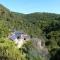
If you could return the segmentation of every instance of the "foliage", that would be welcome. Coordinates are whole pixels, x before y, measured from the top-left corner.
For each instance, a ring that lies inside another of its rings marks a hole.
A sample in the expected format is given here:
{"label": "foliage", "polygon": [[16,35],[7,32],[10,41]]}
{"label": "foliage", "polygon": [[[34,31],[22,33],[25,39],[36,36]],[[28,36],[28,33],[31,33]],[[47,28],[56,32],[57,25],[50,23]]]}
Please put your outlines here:
{"label": "foliage", "polygon": [[55,48],[50,51],[51,55],[51,56],[50,60],[60,60],[60,48],[55,49],[57,48]]}
{"label": "foliage", "polygon": [[0,41],[0,59],[3,60],[21,60],[22,56],[19,51],[15,46],[15,44],[11,41],[7,39],[3,38],[1,38]]}
{"label": "foliage", "polygon": [[[47,55],[46,56],[43,56],[45,54],[41,53],[42,51],[39,49],[39,52],[38,49],[33,45],[34,42],[28,41],[23,45],[22,48],[19,49],[22,50],[23,54],[26,54],[26,60],[47,60]],[[39,47],[38,48],[39,48]]]}

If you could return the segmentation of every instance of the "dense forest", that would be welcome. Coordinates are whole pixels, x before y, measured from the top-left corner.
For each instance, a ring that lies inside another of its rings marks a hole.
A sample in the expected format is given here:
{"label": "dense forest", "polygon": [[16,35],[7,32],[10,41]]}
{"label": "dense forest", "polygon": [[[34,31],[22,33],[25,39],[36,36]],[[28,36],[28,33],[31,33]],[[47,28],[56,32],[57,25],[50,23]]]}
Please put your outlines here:
{"label": "dense forest", "polygon": [[[5,60],[60,60],[60,14],[50,13],[44,13],[46,12],[42,13],[38,12],[27,14],[25,14],[14,12],[11,11],[2,5],[0,5],[0,60],[2,59]],[[40,39],[40,38],[44,40],[45,42],[45,46],[48,50],[49,54],[47,55],[43,53],[42,54],[40,53],[41,51],[34,47],[33,43],[31,41],[26,43],[26,44],[23,45],[21,49],[17,49],[15,46],[15,43],[11,41],[8,39],[7,38],[9,34],[10,33],[12,33],[10,32],[14,30],[18,30],[21,31],[21,30],[28,34],[32,37],[36,37]]]}

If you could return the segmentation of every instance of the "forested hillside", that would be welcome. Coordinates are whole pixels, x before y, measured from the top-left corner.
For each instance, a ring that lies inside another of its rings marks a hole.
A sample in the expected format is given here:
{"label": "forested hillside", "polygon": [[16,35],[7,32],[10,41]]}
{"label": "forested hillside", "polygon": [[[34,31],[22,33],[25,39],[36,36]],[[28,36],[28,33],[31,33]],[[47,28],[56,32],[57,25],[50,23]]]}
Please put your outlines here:
{"label": "forested hillside", "polygon": [[[3,5],[0,5],[0,40],[1,40],[1,38],[3,38],[3,40],[8,37],[7,37],[11,31],[13,31],[13,30],[19,30],[20,32],[21,30],[30,35],[31,37],[36,37],[40,39],[40,38],[43,38],[45,40],[45,45],[46,46],[49,52],[51,57],[48,59],[55,60],[54,58],[56,58],[56,60],[58,59],[58,60],[60,60],[60,58],[58,56],[60,56],[60,14],[54,14],[54,13],[40,13],[40,12],[31,13],[31,14],[22,14],[22,13],[13,12],[3,6]],[[40,57],[40,53],[39,56],[38,56],[38,52],[37,51],[35,51],[36,50],[31,47],[31,44],[28,45],[28,44],[27,45],[24,45],[25,48],[27,49],[22,49],[23,53],[25,54],[24,56],[22,56],[23,58],[20,59],[18,55],[19,60],[22,60],[22,59],[25,60],[26,59],[26,60],[40,60],[41,59],[41,60],[46,60],[43,57]],[[2,41],[2,42],[0,41],[0,45],[1,45],[1,43],[2,43],[2,46],[0,47],[0,49],[3,49],[3,50],[0,51],[4,52],[4,49],[7,49],[7,51],[10,49],[10,46],[9,45],[10,43],[7,41],[7,42]],[[35,56],[34,55],[32,56],[30,54],[31,53],[31,50],[29,50],[30,52],[27,51],[29,49],[32,48],[32,50],[34,50],[32,51],[33,53],[35,53],[36,52],[36,55]],[[7,57],[8,58],[7,60],[10,58],[10,60],[11,60],[11,58],[12,58],[12,60],[14,60],[14,59],[16,60],[18,58],[8,57],[12,54],[9,53],[10,55]],[[16,52],[18,53],[19,52],[20,53],[21,52],[21,49],[20,49],[20,52],[19,51],[17,52],[17,49]],[[7,43],[7,42],[9,43],[8,46],[5,43]],[[27,53],[28,57],[25,56]],[[10,50],[11,53],[13,52]],[[6,56],[2,54],[3,56]],[[12,46],[11,48],[13,48]],[[33,51],[35,51],[35,52],[33,52]],[[36,57],[37,55],[38,57]],[[7,48],[4,48],[7,47]],[[30,48],[27,48],[30,47]],[[7,53],[9,52],[6,53],[8,55]],[[16,54],[19,55],[19,54]],[[4,46],[4,45],[6,45]],[[16,57],[14,56],[14,57]],[[29,56],[31,56],[29,57]],[[4,44],[3,44],[4,43]],[[6,50],[5,50],[6,51]],[[14,53],[14,52],[13,53]],[[58,52],[59,52],[59,53]],[[1,53],[0,53],[1,54]],[[4,53],[5,54],[5,53]],[[21,54],[22,55],[22,54]],[[28,54],[29,54],[29,55]],[[1,58],[2,58],[2,57]],[[35,57],[36,57],[36,58]]]}

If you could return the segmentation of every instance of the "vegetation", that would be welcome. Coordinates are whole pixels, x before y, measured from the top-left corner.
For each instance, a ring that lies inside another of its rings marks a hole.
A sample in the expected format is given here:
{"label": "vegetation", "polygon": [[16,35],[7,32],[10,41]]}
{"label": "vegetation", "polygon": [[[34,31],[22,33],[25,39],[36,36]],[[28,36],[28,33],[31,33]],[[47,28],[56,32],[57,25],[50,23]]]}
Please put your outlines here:
{"label": "vegetation", "polygon": [[42,51],[40,49],[39,52],[37,48],[36,50],[36,48],[31,41],[27,41],[22,47],[21,49],[20,47],[20,52],[22,49],[23,54],[26,54],[26,60],[47,60],[47,57],[42,55],[45,53],[41,54]]}
{"label": "vegetation", "polygon": [[11,41],[7,39],[1,38],[0,41],[0,60],[21,60],[23,58],[21,57],[25,58],[22,56],[22,52],[21,54],[20,52],[15,46],[14,42]]}
{"label": "vegetation", "polygon": [[[40,54],[38,55],[38,51],[35,50],[35,48],[31,47],[31,45],[28,44],[28,43],[26,43],[27,45],[24,46],[26,48],[22,49],[23,53],[24,53],[23,55],[22,55],[22,52],[21,51],[15,48],[15,46],[14,46],[15,44],[10,41],[9,41],[6,39],[8,37],[9,33],[14,30],[24,31],[25,33],[29,34],[31,37],[43,38],[45,40],[45,45],[47,48],[51,56],[53,55],[51,54],[53,49],[56,49],[53,51],[54,54],[53,54],[54,56],[53,57],[57,56],[58,57],[59,55],[58,53],[59,50],[56,50],[57,49],[60,48],[60,14],[54,14],[54,13],[40,13],[41,12],[31,13],[31,14],[22,14],[22,13],[11,12],[10,10],[1,5],[0,5],[0,51],[1,53],[0,53],[0,58],[4,57],[4,58],[7,58],[7,60],[11,59],[10,60],[14,60],[14,59],[17,60],[20,59],[21,60],[21,59],[23,60],[26,59],[27,60],[25,55],[28,54],[28,57],[29,59],[28,60],[43,60],[43,59],[46,59],[43,57],[40,58]],[[33,51],[35,51],[34,53],[36,53],[37,55],[34,55],[32,56],[30,54],[32,52],[33,53]],[[23,50],[25,50],[26,49],[26,51],[27,53],[25,53]],[[32,48],[33,51],[30,50],[30,48]],[[60,60],[60,58],[58,58],[57,60]],[[56,54],[55,54],[55,50],[56,50]],[[20,57],[23,56],[23,58]],[[2,37],[3,39],[1,39]],[[15,50],[13,51],[13,49]],[[55,60],[54,58],[53,60]],[[12,49],[12,48],[14,48]],[[12,54],[14,54],[12,55]],[[18,55],[16,56],[16,55]],[[39,56],[37,57],[37,56]],[[29,48],[28,47],[29,47]],[[27,48],[28,48],[28,49]],[[29,50],[29,51],[28,51]],[[57,55],[56,55],[57,54]],[[42,58],[42,59],[41,59]]]}

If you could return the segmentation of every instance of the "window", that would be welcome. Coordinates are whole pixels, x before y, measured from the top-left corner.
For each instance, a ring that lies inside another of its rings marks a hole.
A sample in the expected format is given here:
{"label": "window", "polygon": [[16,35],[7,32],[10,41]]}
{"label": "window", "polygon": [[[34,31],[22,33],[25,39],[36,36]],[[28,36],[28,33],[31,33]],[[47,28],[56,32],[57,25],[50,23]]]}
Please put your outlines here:
{"label": "window", "polygon": [[23,39],[26,40],[26,38]]}
{"label": "window", "polygon": [[19,35],[17,38],[18,39],[20,39]]}

